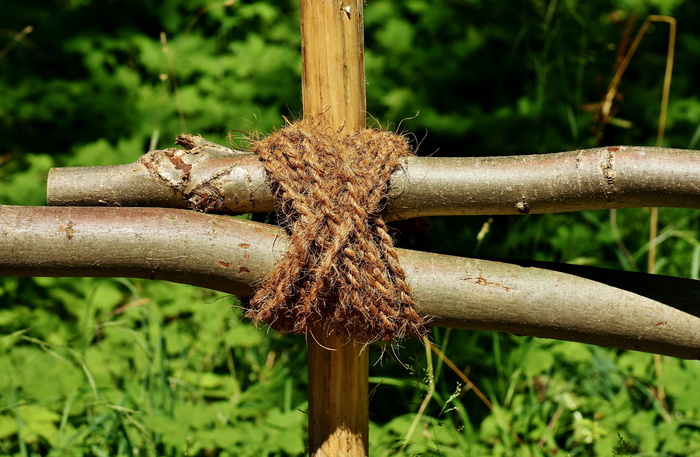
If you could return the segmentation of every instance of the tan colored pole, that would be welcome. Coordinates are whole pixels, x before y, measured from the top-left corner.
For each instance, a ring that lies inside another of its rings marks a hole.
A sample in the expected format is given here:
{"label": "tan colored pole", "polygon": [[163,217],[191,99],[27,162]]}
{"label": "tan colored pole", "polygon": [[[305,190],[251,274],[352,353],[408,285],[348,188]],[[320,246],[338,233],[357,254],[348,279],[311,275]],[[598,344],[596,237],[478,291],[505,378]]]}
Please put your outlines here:
{"label": "tan colored pole", "polygon": [[[300,0],[302,49],[302,92],[304,117],[322,114],[330,127],[347,131],[365,127],[366,108],[364,67],[363,0]],[[311,329],[308,336],[309,404],[309,452],[312,457],[367,456],[368,450],[368,351],[345,336],[330,335],[321,328]]]}
{"label": "tan colored pole", "polygon": [[352,129],[365,127],[366,109],[364,62],[363,11],[363,0],[301,0],[302,70],[302,96],[304,116],[313,116],[323,113],[330,126],[338,128]]}

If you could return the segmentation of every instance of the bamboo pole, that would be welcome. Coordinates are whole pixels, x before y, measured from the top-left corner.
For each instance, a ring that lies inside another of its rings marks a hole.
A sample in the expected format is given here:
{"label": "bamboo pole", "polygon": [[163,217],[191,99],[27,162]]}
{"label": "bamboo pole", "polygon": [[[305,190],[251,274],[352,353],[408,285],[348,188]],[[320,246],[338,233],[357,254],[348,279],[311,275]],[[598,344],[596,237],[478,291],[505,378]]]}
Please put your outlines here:
{"label": "bamboo pole", "polygon": [[[305,117],[323,115],[329,126],[337,130],[348,130],[365,127],[365,86],[363,48],[363,0],[301,0],[302,84],[303,111]],[[311,456],[366,456],[368,452],[368,352],[360,344],[318,327],[309,331],[308,339],[309,401],[309,452]]]}

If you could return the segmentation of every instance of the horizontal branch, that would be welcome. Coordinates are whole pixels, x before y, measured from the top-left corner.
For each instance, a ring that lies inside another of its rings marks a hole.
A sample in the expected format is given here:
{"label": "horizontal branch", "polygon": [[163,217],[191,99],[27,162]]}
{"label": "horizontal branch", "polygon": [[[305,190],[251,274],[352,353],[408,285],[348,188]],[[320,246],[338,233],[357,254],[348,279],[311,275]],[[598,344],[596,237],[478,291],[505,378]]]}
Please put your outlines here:
{"label": "horizontal branch", "polygon": [[[393,176],[385,216],[388,221],[424,216],[460,215],[534,214],[647,206],[700,208],[700,151],[644,147],[621,146],[549,154],[495,157],[441,158],[410,157]],[[273,196],[261,164],[255,156],[232,150],[190,135],[179,137],[185,148],[151,151],[133,164],[102,167],[58,168],[50,171],[48,185],[48,204],[60,206],[153,206],[196,209],[201,211],[231,214],[274,211]]]}
{"label": "horizontal branch", "polygon": [[[694,359],[700,358],[700,281],[615,271],[552,265],[535,267],[403,250],[398,251],[423,316],[429,317],[433,326],[489,330],[583,342]],[[208,215],[184,210],[148,208],[90,208],[22,207],[0,206],[0,276],[115,276],[160,279],[203,287],[248,297],[255,285],[260,283],[286,249],[287,237],[279,228],[225,216]]]}

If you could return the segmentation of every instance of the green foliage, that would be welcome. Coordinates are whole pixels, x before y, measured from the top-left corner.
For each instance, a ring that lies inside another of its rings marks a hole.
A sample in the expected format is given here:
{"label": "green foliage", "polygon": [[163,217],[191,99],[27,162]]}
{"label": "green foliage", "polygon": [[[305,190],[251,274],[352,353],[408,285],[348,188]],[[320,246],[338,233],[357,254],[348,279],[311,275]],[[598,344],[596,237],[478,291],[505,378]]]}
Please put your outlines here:
{"label": "green foliage", "polygon": [[[374,425],[370,455],[394,455],[407,438],[409,444],[402,455],[457,455],[498,456],[519,455],[546,456],[558,453],[576,455],[695,455],[700,452],[700,408],[697,402],[699,396],[688,383],[700,376],[700,365],[697,361],[663,360],[662,376],[656,376],[652,355],[625,351],[616,352],[575,343],[498,335],[479,334],[477,341],[468,341],[474,337],[448,330],[444,335],[436,334],[436,341],[457,366],[473,370],[468,376],[488,395],[494,409],[487,408],[469,389],[465,389],[457,376],[437,361],[435,365],[437,392],[418,428],[410,437],[405,434],[415,416],[410,414],[395,417],[382,426]],[[471,351],[474,343],[480,348],[492,346],[484,352],[505,354],[502,358],[479,359],[479,350]],[[655,394],[659,388],[665,388],[666,398],[661,402]],[[422,394],[418,391],[408,403],[421,401]]]}
{"label": "green foliage", "polygon": [[[235,299],[188,287],[138,281],[48,278],[34,279],[41,289],[25,285],[41,293],[16,301],[0,312],[0,322],[5,334],[0,341],[0,363],[4,368],[0,376],[0,453],[11,456],[23,445],[29,452],[44,455],[48,451],[69,455],[132,455],[137,448],[148,455],[204,455],[214,450],[225,449],[220,455],[298,455],[304,451],[304,416],[293,408],[304,408],[303,380],[288,377],[293,367],[301,362],[290,348],[301,343],[265,335],[265,331],[241,322]],[[286,346],[278,358],[273,356],[279,343]]]}
{"label": "green foliage", "polygon": [[[304,340],[276,335],[243,322],[236,299],[184,286],[135,280],[80,278],[0,278],[0,455],[270,456],[301,455],[305,453],[306,391]],[[170,0],[159,2],[69,0],[48,3],[31,0],[3,5],[0,29],[0,204],[43,205],[49,167],[119,164],[132,161],[149,148],[167,147],[180,132],[200,133],[212,141],[227,142],[232,130],[265,132],[300,114],[300,58],[297,2]],[[503,155],[562,151],[598,145],[655,144],[668,38],[667,24],[652,24],[622,80],[613,107],[618,122],[594,126],[591,106],[602,100],[623,43],[632,39],[646,14],[670,14],[679,22],[665,146],[698,148],[700,144],[699,41],[697,25],[700,3],[686,0],[543,1],[371,0],[365,8],[368,108],[380,123],[413,132],[422,155]],[[421,345],[407,341],[395,360],[372,366],[371,455],[580,456],[597,455],[700,456],[700,365],[695,361],[682,361],[570,343],[488,333],[435,330],[434,341],[485,394],[494,407],[488,408],[441,359],[426,362]],[[430,221],[431,250],[453,254],[545,260],[645,271],[648,252],[648,209],[518,217],[494,217],[482,232],[486,217],[435,218]],[[700,279],[700,211],[661,208],[656,273]],[[431,386],[435,387],[424,415],[415,417]],[[34,28],[24,39],[13,41],[27,24]]]}

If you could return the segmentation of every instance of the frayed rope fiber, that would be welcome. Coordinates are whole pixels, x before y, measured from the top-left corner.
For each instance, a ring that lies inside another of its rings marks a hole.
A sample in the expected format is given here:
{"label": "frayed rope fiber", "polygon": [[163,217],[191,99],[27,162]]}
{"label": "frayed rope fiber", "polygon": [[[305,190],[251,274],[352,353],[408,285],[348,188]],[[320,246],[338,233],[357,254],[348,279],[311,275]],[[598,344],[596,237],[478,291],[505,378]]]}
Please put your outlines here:
{"label": "frayed rope fiber", "polygon": [[412,154],[404,136],[373,129],[362,129],[350,133],[336,132],[326,126],[321,117],[298,121],[252,145],[252,150],[262,161],[272,183],[280,214],[291,239],[289,249],[251,300],[247,314],[253,321],[266,323],[275,329],[304,334],[313,326],[353,336],[358,342],[390,341],[408,336],[421,337],[426,334],[425,323],[415,310],[415,302],[381,213],[385,201],[391,174],[400,166],[401,159]]}

